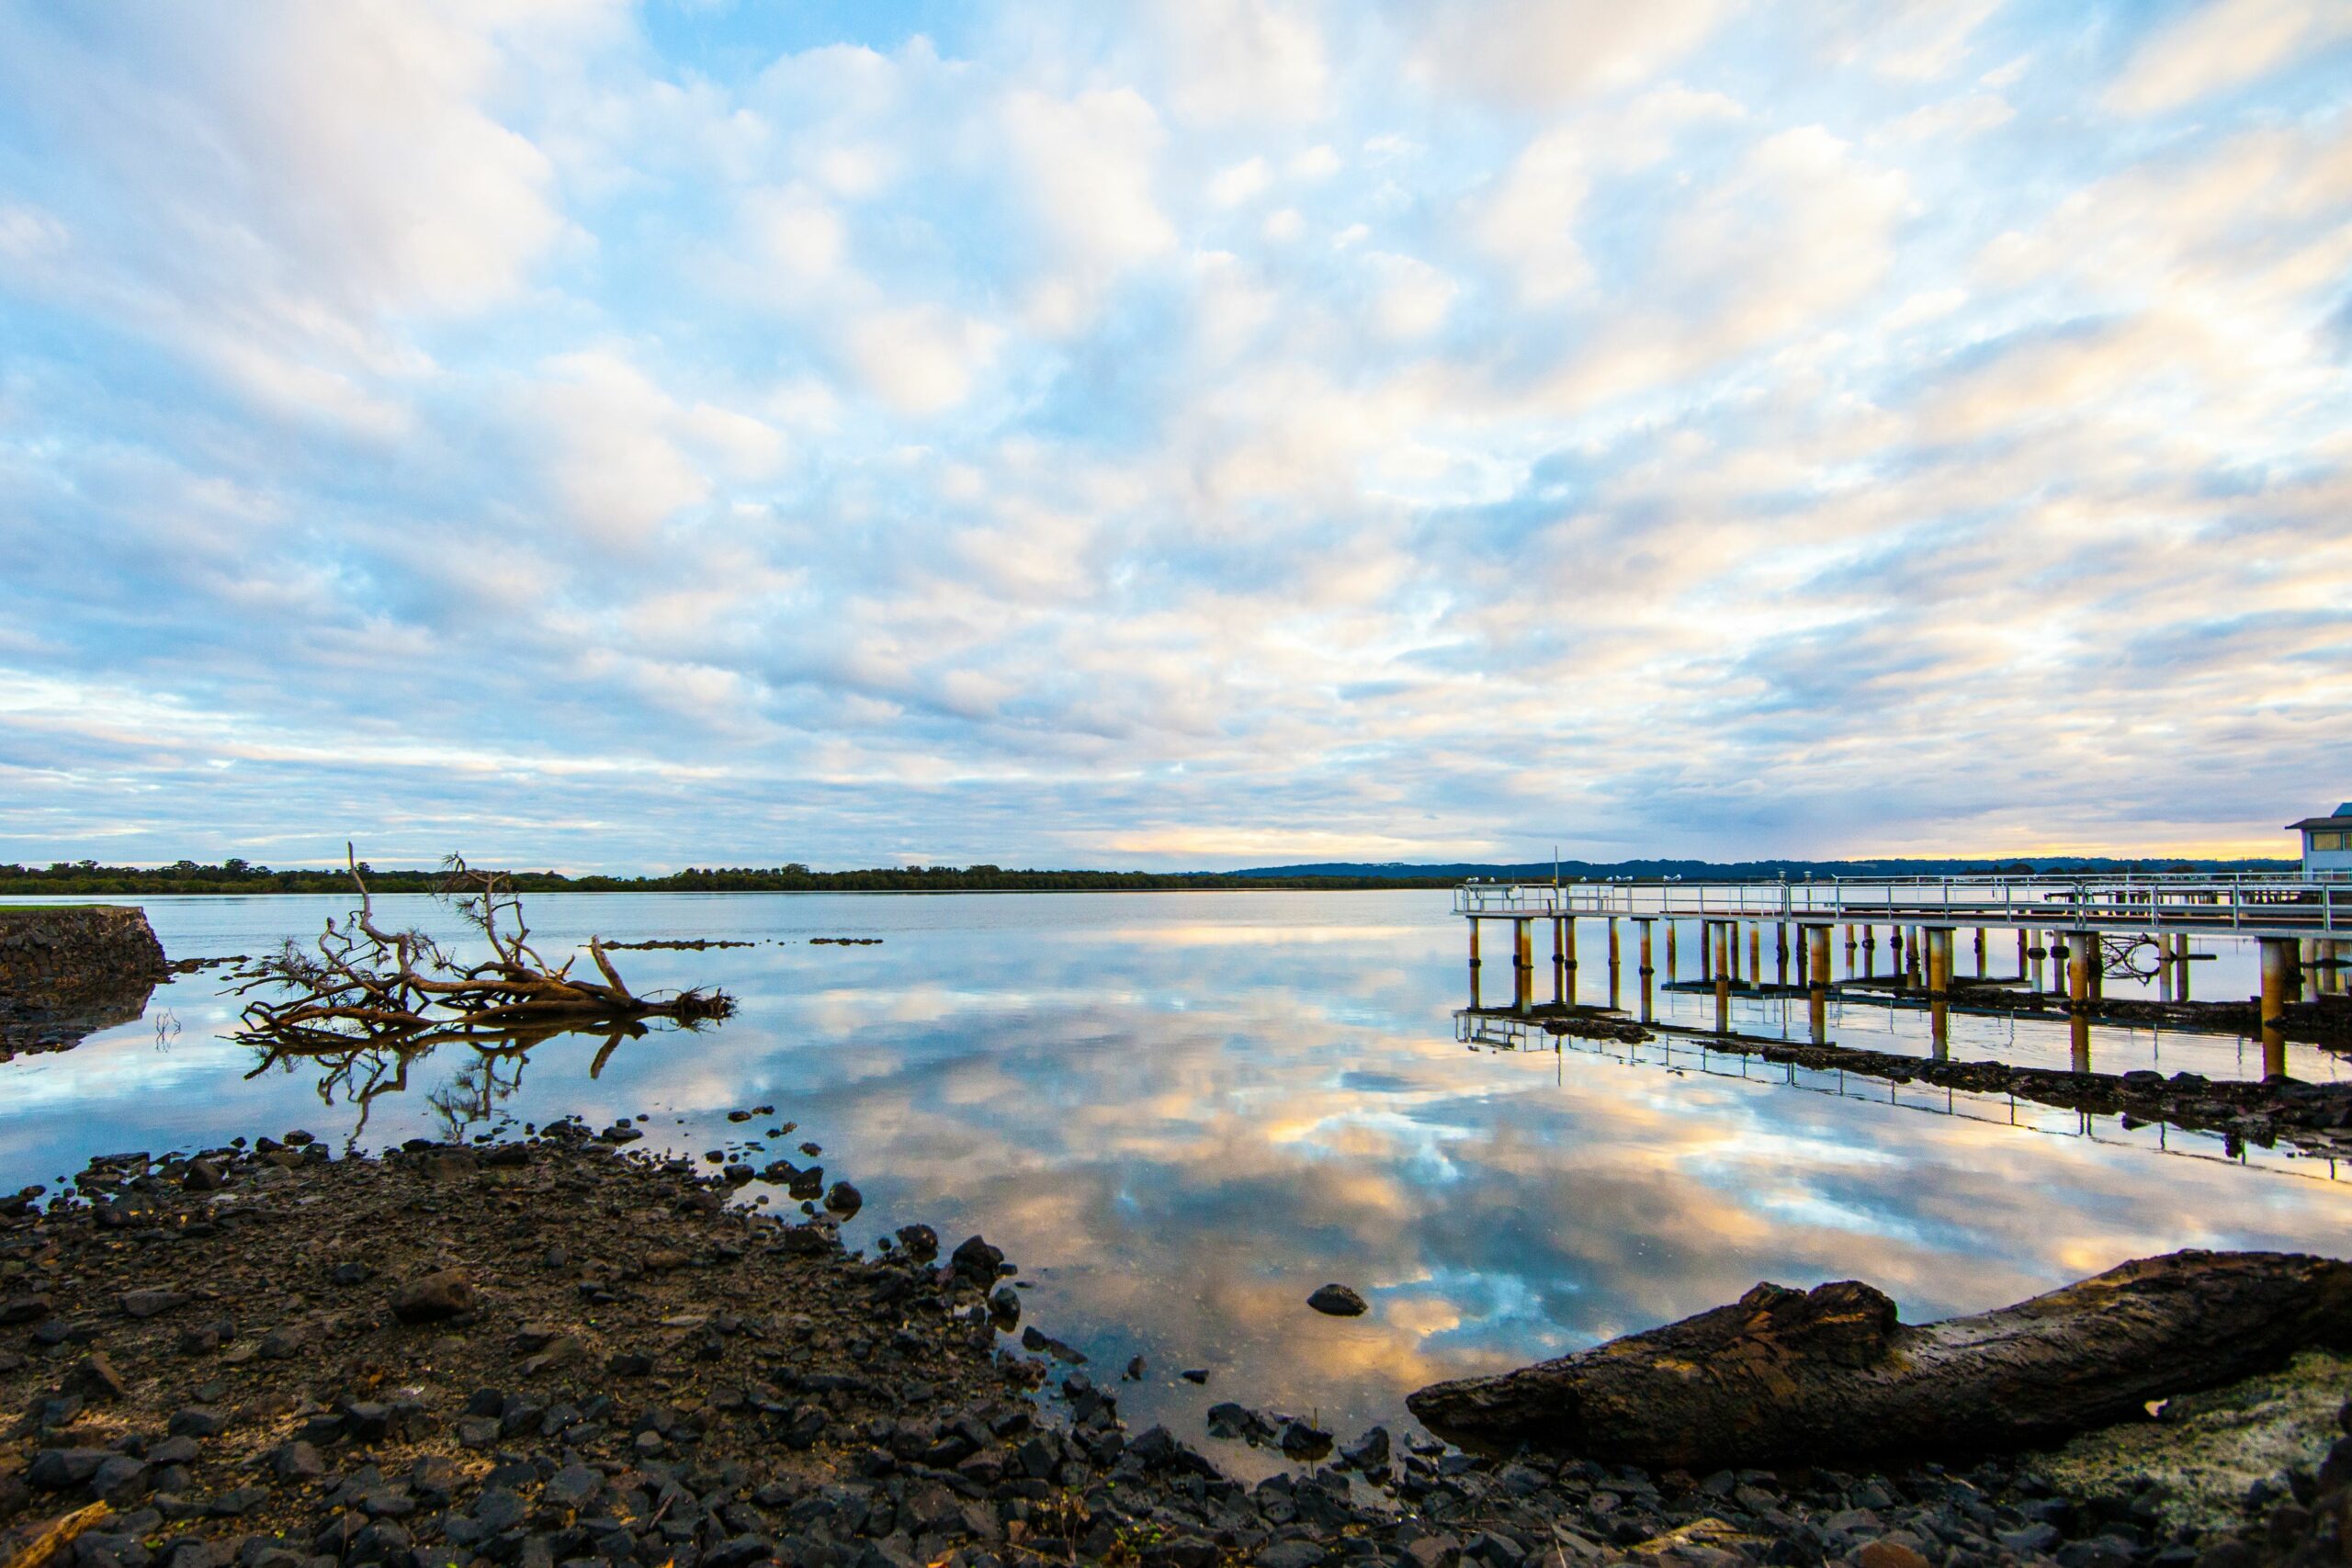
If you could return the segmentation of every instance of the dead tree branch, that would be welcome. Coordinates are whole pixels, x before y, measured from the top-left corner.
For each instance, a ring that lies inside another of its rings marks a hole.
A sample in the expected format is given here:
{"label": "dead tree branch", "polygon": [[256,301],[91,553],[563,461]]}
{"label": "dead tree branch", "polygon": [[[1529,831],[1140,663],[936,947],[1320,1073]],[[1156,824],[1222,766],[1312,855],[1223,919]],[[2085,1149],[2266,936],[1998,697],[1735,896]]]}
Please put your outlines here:
{"label": "dead tree branch", "polygon": [[696,988],[668,995],[640,996],[623,984],[598,938],[585,944],[602,981],[573,976],[576,954],[552,966],[533,945],[518,897],[505,874],[471,868],[459,856],[449,857],[437,896],[448,900],[488,944],[490,958],[464,964],[421,931],[382,929],[356,856],[346,845],[347,864],[360,904],[344,919],[330,918],[312,949],[293,943],[231,976],[232,994],[277,993],[251,1000],[243,1010],[244,1039],[293,1054],[323,1055],[375,1046],[413,1050],[453,1040],[533,1036],[575,1029],[599,1030],[655,1018],[693,1025],[728,1017],[735,1004],[724,992]]}

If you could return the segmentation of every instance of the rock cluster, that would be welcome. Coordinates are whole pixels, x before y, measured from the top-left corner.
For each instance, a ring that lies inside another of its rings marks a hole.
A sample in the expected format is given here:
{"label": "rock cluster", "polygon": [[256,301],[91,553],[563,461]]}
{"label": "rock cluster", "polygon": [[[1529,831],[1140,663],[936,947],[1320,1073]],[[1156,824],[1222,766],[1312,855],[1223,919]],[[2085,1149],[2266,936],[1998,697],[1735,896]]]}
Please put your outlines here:
{"label": "rock cluster", "polygon": [[0,1061],[20,1053],[68,1049],[93,1032],[139,1019],[155,985],[168,973],[164,953],[141,908],[127,906],[45,906],[0,910]]}
{"label": "rock cluster", "polygon": [[[1035,1332],[1045,1360],[1014,1352],[999,1286],[1012,1266],[978,1235],[944,1249],[928,1226],[907,1224],[871,1258],[848,1252],[816,1203],[787,1222],[732,1203],[733,1178],[636,1154],[568,1120],[515,1145],[429,1145],[339,1160],[301,1133],[172,1158],[130,1154],[95,1162],[64,1195],[24,1191],[0,1208],[0,1561],[60,1517],[97,1502],[107,1507],[57,1559],[62,1568],[748,1568],[772,1562],[818,1568],[1002,1568],[1048,1560],[1150,1568],[1385,1564],[1399,1568],[1564,1568],[1589,1563],[2179,1564],[2242,1562],[2165,1529],[2145,1496],[2069,1499],[2009,1467],[1871,1476],[1804,1469],[1687,1476],[1534,1455],[1477,1456],[1376,1428],[1341,1443],[1312,1418],[1218,1405],[1211,1430],[1276,1449],[1296,1466],[1247,1485],[1160,1427],[1132,1433],[1073,1348]],[[2293,1477],[2248,1539],[2338,1540],[2327,1475]]]}

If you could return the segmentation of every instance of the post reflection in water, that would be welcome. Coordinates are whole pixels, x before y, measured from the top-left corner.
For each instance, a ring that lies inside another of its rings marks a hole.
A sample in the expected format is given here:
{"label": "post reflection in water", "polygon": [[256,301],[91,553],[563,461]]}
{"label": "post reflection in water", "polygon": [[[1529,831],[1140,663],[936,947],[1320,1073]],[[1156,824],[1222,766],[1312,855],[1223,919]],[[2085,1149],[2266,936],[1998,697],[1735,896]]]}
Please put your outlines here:
{"label": "post reflection in water", "polygon": [[[1755,1063],[1703,1038],[1710,1029],[1803,1039],[1812,1032],[1828,933],[1803,959],[1805,992],[1731,984],[1736,932],[1722,921],[1701,939],[1703,988],[1653,987],[1642,927],[1641,1003],[1664,1033],[1637,1046],[1544,1033],[1554,1003],[1499,1014],[1525,1040],[1500,1051],[1459,1037],[1464,949],[1444,892],[1383,894],[868,898],[588,896],[532,899],[533,927],[551,942],[702,936],[758,941],[755,949],[639,954],[643,987],[718,984],[741,1000],[740,1016],[703,1034],[622,1042],[591,1076],[604,1041],[559,1038],[477,1067],[444,1054],[406,1063],[405,1089],[371,1091],[364,1104],[370,1147],[492,1119],[647,1116],[644,1148],[686,1154],[773,1141],[727,1111],[770,1102],[866,1194],[851,1244],[919,1219],[955,1237],[980,1231],[1023,1266],[1029,1320],[1114,1367],[1142,1354],[1153,1375],[1121,1391],[1129,1413],[1199,1438],[1204,1407],[1224,1397],[1317,1412],[1340,1428],[1403,1420],[1402,1394],[1423,1382],[1559,1353],[1730,1301],[1758,1280],[1872,1280],[1917,1320],[2016,1300],[2130,1258],[2188,1245],[2347,1250],[2352,1199],[2321,1163],[2252,1153],[2235,1164],[2215,1139]],[[204,976],[161,987],[145,1017],[58,1053],[0,1064],[0,1183],[48,1180],[101,1151],[187,1147],[301,1126],[334,1142],[356,1126],[363,1106],[323,1102],[301,1066],[243,1082],[252,1054],[222,1040],[232,1015]],[[149,900],[150,915],[174,956],[254,951],[317,925],[308,900]],[[2101,1028],[2102,1071],[2152,1065],[2234,1077],[2265,1065],[2235,1042]],[[1818,1022],[1832,1041],[1924,1055],[1933,1047],[1926,1014],[1833,990]],[[1952,1011],[1952,1054],[2063,1066],[2067,1028]],[[1304,1298],[1336,1279],[1374,1303],[1363,1319],[1323,1319]],[[174,1049],[158,1052],[154,1021],[167,1008],[185,1027]],[[811,936],[879,936],[880,947],[809,946]],[[421,901],[397,917],[432,929],[437,912]],[[2290,1046],[2299,1077],[2334,1069]],[[1209,1368],[1204,1389],[1172,1378],[1180,1367]]]}

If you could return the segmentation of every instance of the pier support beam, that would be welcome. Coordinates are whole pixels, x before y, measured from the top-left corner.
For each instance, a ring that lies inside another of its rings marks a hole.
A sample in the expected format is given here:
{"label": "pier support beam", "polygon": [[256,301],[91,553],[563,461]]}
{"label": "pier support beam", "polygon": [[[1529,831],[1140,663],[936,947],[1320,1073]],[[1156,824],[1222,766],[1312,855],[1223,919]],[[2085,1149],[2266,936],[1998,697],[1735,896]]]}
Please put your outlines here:
{"label": "pier support beam", "polygon": [[1761,921],[1750,925],[1748,934],[1748,976],[1751,985],[1760,985],[1762,973],[1761,957]]}
{"label": "pier support beam", "polygon": [[1949,1057],[1949,1016],[1948,998],[1952,970],[1953,928],[1928,928],[1925,933],[1925,958],[1926,980],[1930,1000],[1932,1045],[1935,1057],[1939,1060]]}
{"label": "pier support beam", "polygon": [[2021,981],[2026,980],[2030,973],[2030,953],[2031,931],[2027,928],[2019,928],[2017,933],[2018,961],[2018,974]]}
{"label": "pier support beam", "polygon": [[1875,974],[1875,964],[1876,940],[1873,927],[1865,923],[1861,928],[1861,942],[1863,957],[1862,974],[1867,977]]}
{"label": "pier support beam", "polygon": [[1532,919],[1516,917],[1513,920],[1514,933],[1514,1008],[1521,1012],[1530,1011],[1532,1003]]}
{"label": "pier support beam", "polygon": [[1666,980],[1670,985],[1677,979],[1678,963],[1677,922],[1669,918],[1665,920],[1666,935]]}
{"label": "pier support beam", "polygon": [[[1638,918],[1638,974],[1640,992],[1640,1019],[1645,1023],[1652,1021],[1654,1006],[1652,953],[1652,919]],[[1669,921],[1669,946],[1671,940],[1671,925]]]}
{"label": "pier support beam", "polygon": [[1613,916],[1607,919],[1608,966],[1608,1005],[1612,1011],[1620,1007],[1620,987],[1621,956],[1619,926],[1617,919]]}
{"label": "pier support beam", "polygon": [[1974,973],[1977,977],[1984,977],[1987,971],[1987,935],[1984,929],[1979,928],[1974,931],[1973,943],[1974,949]]}
{"label": "pier support beam", "polygon": [[1555,1004],[1565,1004],[1567,998],[1566,985],[1566,918],[1555,918],[1553,921],[1553,960],[1554,1000]]}
{"label": "pier support beam", "polygon": [[2190,937],[2185,932],[2175,937],[2177,974],[2175,990],[2177,1001],[2186,1002],[2191,999],[2190,981],[2192,951]]}
{"label": "pier support beam", "polygon": [[2293,939],[2263,938],[2258,940],[2261,976],[2259,1006],[2266,1077],[2284,1071],[2284,1042],[2278,1025],[2285,1008],[2301,999],[2301,967],[2298,942]]}
{"label": "pier support beam", "polygon": [[1565,1001],[1571,1006],[1577,1005],[1578,997],[1578,971],[1577,922],[1574,917],[1567,917],[1564,922],[1564,946]]}
{"label": "pier support beam", "polygon": [[1717,1033],[1728,1033],[1730,982],[1729,959],[1736,947],[1731,922],[1719,921],[1713,924],[1713,974]]}
{"label": "pier support beam", "polygon": [[1805,947],[1810,1032],[1814,1043],[1825,1043],[1826,1037],[1826,1001],[1829,973],[1831,928],[1825,925],[1802,928]]}
{"label": "pier support beam", "polygon": [[1776,983],[1785,987],[1789,981],[1790,942],[1787,922],[1775,921]]}
{"label": "pier support beam", "polygon": [[1480,983],[1482,961],[1480,953],[1481,921],[1474,915],[1468,918],[1468,964],[1470,979],[1470,1006],[1474,1010],[1481,1006]]}
{"label": "pier support beam", "polygon": [[1844,927],[1844,954],[1847,978],[1854,978],[1857,949],[1856,929],[1853,923],[1847,923]]}

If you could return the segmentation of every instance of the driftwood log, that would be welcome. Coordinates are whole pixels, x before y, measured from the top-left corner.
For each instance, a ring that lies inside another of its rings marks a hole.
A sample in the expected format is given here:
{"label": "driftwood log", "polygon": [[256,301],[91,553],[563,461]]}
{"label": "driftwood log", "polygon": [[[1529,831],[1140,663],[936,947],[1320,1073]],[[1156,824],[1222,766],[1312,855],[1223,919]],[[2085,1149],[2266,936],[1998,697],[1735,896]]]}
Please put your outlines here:
{"label": "driftwood log", "polygon": [[2144,1415],[2147,1403],[2277,1369],[2304,1348],[2352,1346],[2352,1264],[2301,1254],[2183,1252],[2133,1261],[2043,1296],[1977,1315],[1905,1326],[1888,1296],[1863,1282],[1838,1281],[1803,1292],[1761,1282],[1734,1304],[1504,1375],[1437,1382],[1408,1396],[1409,1409],[1434,1432],[1463,1442],[1527,1441],[1598,1460],[1700,1471],[1780,1461],[1979,1453],[2035,1446]]}

